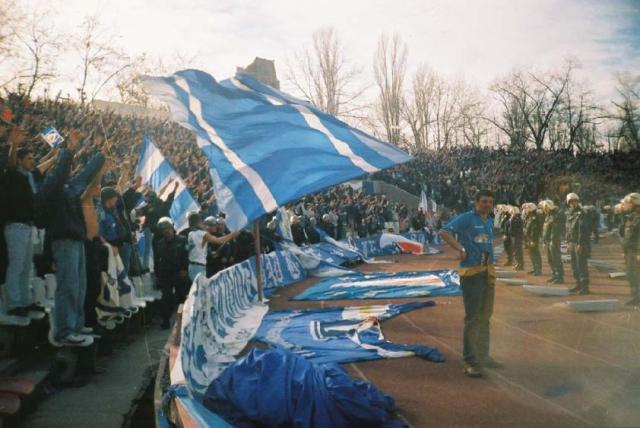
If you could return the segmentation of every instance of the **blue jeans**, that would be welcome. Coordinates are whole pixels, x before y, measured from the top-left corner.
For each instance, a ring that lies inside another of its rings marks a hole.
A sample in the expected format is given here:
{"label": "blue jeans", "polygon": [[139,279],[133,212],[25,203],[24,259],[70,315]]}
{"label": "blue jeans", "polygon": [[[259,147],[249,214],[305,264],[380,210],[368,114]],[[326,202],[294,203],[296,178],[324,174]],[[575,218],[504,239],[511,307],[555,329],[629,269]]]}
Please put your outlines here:
{"label": "blue jeans", "polygon": [[129,243],[123,243],[119,249],[119,253],[124,267],[124,275],[129,277],[129,271],[131,262],[131,258],[133,251],[132,245]]}
{"label": "blue jeans", "polygon": [[30,282],[32,266],[33,252],[33,243],[32,226],[22,223],[10,223],[5,225],[4,231],[8,255],[8,264],[5,281],[6,283],[6,301],[7,310],[11,310],[15,308],[31,306],[32,300],[30,293]]}
{"label": "blue jeans", "polygon": [[152,255],[152,248],[153,234],[149,228],[145,227],[143,230],[144,242],[144,248],[142,254],[142,258],[141,262],[143,270],[149,270],[150,266],[150,262]]}
{"label": "blue jeans", "polygon": [[201,273],[206,276],[206,267],[201,265],[190,263],[188,267],[188,274],[192,284],[198,274]]}
{"label": "blue jeans", "polygon": [[52,243],[53,258],[56,266],[56,287],[54,299],[55,304],[54,313],[54,337],[57,341],[71,334],[77,334],[84,326],[84,306],[86,291],[86,264],[84,242],[74,240],[57,240]]}

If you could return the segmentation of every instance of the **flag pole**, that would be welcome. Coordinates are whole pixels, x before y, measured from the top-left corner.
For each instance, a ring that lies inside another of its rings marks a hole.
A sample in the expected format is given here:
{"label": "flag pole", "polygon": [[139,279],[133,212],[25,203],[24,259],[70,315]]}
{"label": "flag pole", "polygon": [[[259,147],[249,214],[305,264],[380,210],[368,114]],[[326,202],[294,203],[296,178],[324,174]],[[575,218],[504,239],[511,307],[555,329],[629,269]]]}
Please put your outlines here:
{"label": "flag pole", "polygon": [[261,254],[260,231],[260,223],[259,219],[255,221],[254,230],[255,255],[256,277],[258,296],[259,301],[262,302],[264,301],[263,285],[261,267]]}

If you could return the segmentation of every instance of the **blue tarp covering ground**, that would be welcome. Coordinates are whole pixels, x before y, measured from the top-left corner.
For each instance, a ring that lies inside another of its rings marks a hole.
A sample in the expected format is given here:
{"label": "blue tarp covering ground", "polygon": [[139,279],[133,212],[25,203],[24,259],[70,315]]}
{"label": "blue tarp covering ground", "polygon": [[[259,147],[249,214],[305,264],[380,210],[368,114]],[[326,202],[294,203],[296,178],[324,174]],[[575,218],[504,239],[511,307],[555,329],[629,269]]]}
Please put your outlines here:
{"label": "blue tarp covering ground", "polygon": [[317,365],[293,353],[280,349],[261,350],[253,349],[250,353],[225,370],[210,386],[205,395],[204,406],[221,415],[235,427],[305,427],[314,428],[383,427],[388,428],[405,426],[394,417],[395,405],[394,400],[369,383],[352,379],[343,369],[336,365]]}
{"label": "blue tarp covering ground", "polygon": [[438,271],[387,273],[389,272],[359,273],[323,279],[296,296],[291,300],[343,300],[427,297],[459,295],[461,292],[459,284],[459,276],[457,272],[452,270],[440,270]]}
{"label": "blue tarp covering ground", "polygon": [[397,344],[385,340],[380,327],[380,322],[405,312],[434,305],[433,301],[400,304],[344,307],[301,310],[289,310],[270,312],[264,317],[261,326],[253,339],[289,350],[317,363],[344,363],[411,356],[415,355],[431,361],[440,362],[445,361],[436,348],[430,346]]}

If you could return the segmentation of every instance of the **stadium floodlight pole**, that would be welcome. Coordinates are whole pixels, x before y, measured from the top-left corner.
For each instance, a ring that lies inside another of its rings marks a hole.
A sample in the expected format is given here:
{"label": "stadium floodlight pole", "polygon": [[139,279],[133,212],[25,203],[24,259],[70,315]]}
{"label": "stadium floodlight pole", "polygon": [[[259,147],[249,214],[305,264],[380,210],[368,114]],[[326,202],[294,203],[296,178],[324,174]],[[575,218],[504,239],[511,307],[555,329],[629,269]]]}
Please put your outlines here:
{"label": "stadium floodlight pole", "polygon": [[254,227],[254,233],[255,255],[256,277],[258,296],[259,301],[262,302],[264,301],[263,285],[261,267],[261,254],[260,231],[260,219],[256,219]]}

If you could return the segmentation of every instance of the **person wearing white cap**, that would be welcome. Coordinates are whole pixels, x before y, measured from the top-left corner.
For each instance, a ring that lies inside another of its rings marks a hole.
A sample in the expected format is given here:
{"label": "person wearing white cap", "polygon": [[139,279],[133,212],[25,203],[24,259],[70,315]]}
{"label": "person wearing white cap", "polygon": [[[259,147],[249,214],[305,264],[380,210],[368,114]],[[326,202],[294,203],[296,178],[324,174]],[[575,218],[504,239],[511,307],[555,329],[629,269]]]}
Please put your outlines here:
{"label": "person wearing white cap", "polygon": [[630,287],[631,298],[626,304],[630,306],[635,306],[640,305],[640,193],[630,193],[623,198],[622,203],[622,210],[628,214],[623,236],[623,247],[625,258],[626,272]]}
{"label": "person wearing white cap", "polygon": [[556,284],[564,284],[564,268],[561,256],[561,243],[565,235],[566,217],[563,210],[554,204],[552,200],[545,200],[540,202],[540,206],[545,214],[545,218],[543,228],[543,242],[546,250],[548,263],[552,273],[551,278],[546,282]]}
{"label": "person wearing white cap", "polygon": [[511,235],[514,261],[514,270],[519,271],[524,270],[524,233],[523,222],[519,208],[513,205],[510,209],[511,216],[509,222],[509,231]]}
{"label": "person wearing white cap", "polygon": [[513,265],[513,252],[512,237],[510,229],[510,220],[511,214],[509,205],[502,205],[498,207],[498,216],[500,228],[503,234],[503,243],[504,251],[507,257],[507,260],[504,264],[505,267]]}
{"label": "person wearing white cap", "polygon": [[525,203],[523,206],[523,212],[525,217],[524,222],[524,227],[525,245],[528,250],[533,269],[528,273],[537,276],[542,275],[542,260],[540,250],[540,239],[542,232],[542,217],[538,212],[536,204],[532,203]]}
{"label": "person wearing white cap", "polygon": [[574,278],[576,285],[569,292],[585,295],[589,293],[589,284],[588,261],[587,256],[590,243],[590,232],[589,224],[580,205],[580,199],[578,195],[574,193],[569,193],[566,198],[567,205],[569,206],[569,212],[567,220],[567,231],[566,238],[571,258],[571,264]]}
{"label": "person wearing white cap", "polygon": [[161,217],[156,224],[156,231],[158,235],[153,243],[153,252],[155,272],[157,284],[162,293],[159,310],[162,319],[161,328],[166,329],[170,327],[169,321],[176,304],[182,302],[186,296],[189,288],[188,269],[188,256],[186,239],[176,233],[173,221],[168,217]]}

